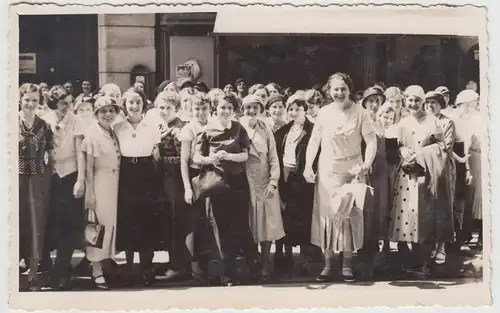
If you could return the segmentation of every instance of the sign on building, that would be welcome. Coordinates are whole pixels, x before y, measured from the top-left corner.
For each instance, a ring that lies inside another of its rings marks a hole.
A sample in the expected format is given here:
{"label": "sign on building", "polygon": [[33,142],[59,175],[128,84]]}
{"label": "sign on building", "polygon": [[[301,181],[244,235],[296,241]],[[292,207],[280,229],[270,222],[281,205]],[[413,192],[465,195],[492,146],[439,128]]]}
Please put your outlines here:
{"label": "sign on building", "polygon": [[20,53],[19,56],[19,73],[22,74],[36,74],[36,53]]}

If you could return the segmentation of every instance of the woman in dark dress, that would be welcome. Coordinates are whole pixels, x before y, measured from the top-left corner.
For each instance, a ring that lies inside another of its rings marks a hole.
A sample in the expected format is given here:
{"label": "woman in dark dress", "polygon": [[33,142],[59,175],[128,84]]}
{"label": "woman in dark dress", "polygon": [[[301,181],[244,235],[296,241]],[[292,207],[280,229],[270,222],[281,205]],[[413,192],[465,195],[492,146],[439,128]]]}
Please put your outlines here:
{"label": "woman in dark dress", "polygon": [[30,272],[28,276],[29,290],[34,291],[40,290],[37,278],[37,272],[38,264],[42,257],[48,211],[46,198],[48,193],[49,179],[47,175],[49,169],[47,165],[49,152],[52,148],[53,134],[49,125],[34,113],[42,98],[42,93],[39,86],[32,84],[24,84],[19,89],[20,97],[19,128],[19,163],[18,167],[19,173],[19,251],[20,257],[28,261]]}
{"label": "woman in dark dress", "polygon": [[209,197],[213,213],[213,217],[217,226],[217,235],[224,268],[222,283],[229,286],[234,285],[236,264],[235,263],[237,256],[242,250],[247,261],[253,263],[257,258],[257,250],[249,226],[249,188],[246,173],[245,163],[248,158],[248,150],[250,146],[250,140],[244,127],[238,122],[233,119],[237,100],[233,94],[225,94],[215,99],[217,116],[210,120],[202,133],[198,136],[196,150],[193,160],[196,163],[213,168],[217,171],[223,173],[224,181],[228,187]]}
{"label": "woman in dark dress", "polygon": [[188,205],[184,200],[184,191],[183,182],[181,174],[181,147],[182,143],[179,139],[179,135],[181,130],[185,124],[177,115],[180,105],[179,97],[176,93],[162,91],[157,97],[155,101],[155,107],[159,115],[163,120],[166,128],[162,134],[162,138],[159,147],[160,158],[158,164],[158,168],[163,180],[163,191],[166,196],[170,218],[168,225],[165,230],[169,233],[166,237],[169,242],[168,245],[170,267],[161,277],[157,276],[157,279],[170,280],[177,278],[187,272],[189,258],[185,242],[186,238]]}
{"label": "woman in dark dress", "polygon": [[310,239],[311,233],[312,210],[314,191],[314,184],[307,183],[302,175],[304,171],[306,151],[308,143],[314,124],[306,118],[306,113],[308,109],[308,105],[305,100],[298,98],[290,98],[287,104],[287,114],[292,121],[275,132],[276,144],[280,165],[281,173],[279,181],[279,190],[280,196],[285,205],[283,215],[283,220],[286,236],[279,242],[285,244],[285,255],[283,260],[275,259],[287,274],[291,274],[293,267],[293,262],[292,247],[296,245],[301,245],[300,253],[305,259],[311,249]]}

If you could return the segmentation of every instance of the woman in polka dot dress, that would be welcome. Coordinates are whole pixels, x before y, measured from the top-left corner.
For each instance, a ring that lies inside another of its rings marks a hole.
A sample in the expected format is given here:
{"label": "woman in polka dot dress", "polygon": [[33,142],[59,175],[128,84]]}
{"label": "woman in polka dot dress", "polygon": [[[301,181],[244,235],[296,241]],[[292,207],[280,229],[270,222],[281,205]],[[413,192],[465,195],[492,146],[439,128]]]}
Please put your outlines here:
{"label": "woman in polka dot dress", "polygon": [[446,176],[447,153],[441,128],[436,118],[430,114],[426,114],[423,108],[425,94],[421,86],[411,86],[405,91],[406,97],[406,102],[411,114],[400,121],[398,132],[398,140],[400,144],[400,150],[401,162],[399,166],[393,190],[393,207],[389,232],[391,241],[412,243],[412,258],[416,263],[403,268],[411,272],[429,273],[428,264],[435,242],[448,242],[453,241],[454,233],[452,216],[448,212],[446,203],[449,199],[448,180]]}

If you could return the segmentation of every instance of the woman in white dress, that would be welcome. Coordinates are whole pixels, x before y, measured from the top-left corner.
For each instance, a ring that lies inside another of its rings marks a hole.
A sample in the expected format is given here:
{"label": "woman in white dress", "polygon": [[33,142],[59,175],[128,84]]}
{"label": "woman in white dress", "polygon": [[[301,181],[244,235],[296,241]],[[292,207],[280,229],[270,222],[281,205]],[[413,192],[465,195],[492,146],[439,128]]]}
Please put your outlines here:
{"label": "woman in white dress", "polygon": [[101,96],[96,102],[94,112],[98,122],[89,126],[82,144],[82,150],[86,156],[86,178],[87,191],[85,197],[86,209],[94,211],[99,223],[105,226],[105,231],[102,248],[90,247],[86,247],[86,256],[88,260],[92,262],[93,278],[96,287],[100,289],[109,289],[104,277],[102,269],[102,261],[108,259],[114,258],[115,254],[116,227],[117,213],[118,189],[120,157],[120,152],[117,139],[111,127],[120,109],[118,105],[112,100]]}
{"label": "woman in white dress", "polygon": [[[317,277],[317,281],[326,281],[332,279],[332,263],[335,250],[343,252],[342,269],[342,275],[345,281],[354,281],[354,274],[352,268],[352,252],[363,247],[363,233],[362,212],[353,210],[350,215],[339,224],[332,216],[331,211],[337,209],[332,207],[331,200],[336,191],[341,187],[357,178],[364,180],[374,160],[377,148],[377,142],[374,124],[365,110],[350,99],[350,94],[353,89],[352,81],[348,75],[341,73],[336,73],[329,77],[327,88],[333,102],[320,109],[307,149],[304,176],[306,180],[311,183],[316,182],[312,221],[311,242],[324,250],[325,256],[325,266],[321,274]],[[321,145],[317,175],[313,172],[313,163]],[[363,139],[366,143],[365,159],[362,158],[361,143]]]}
{"label": "woman in white dress", "polygon": [[[467,173],[471,182],[465,201],[464,222],[463,228],[466,233],[472,231],[472,226],[473,220],[482,220],[482,198],[481,143],[485,137],[484,132],[483,120],[478,109],[479,95],[472,90],[464,90],[458,94],[455,102],[457,113],[462,112],[463,120],[463,125],[466,125],[466,137],[464,141],[465,149],[465,155],[469,154]],[[478,244],[478,248],[482,249],[482,227],[480,227]],[[464,234],[466,238],[472,236],[469,234]]]}
{"label": "woman in white dress", "polygon": [[271,244],[273,241],[281,239],[285,236],[282,219],[279,196],[277,190],[280,173],[280,166],[274,136],[272,131],[266,124],[266,123],[258,118],[263,111],[264,107],[258,97],[250,95],[243,99],[243,112],[244,116],[240,118],[240,122],[246,130],[250,139],[250,144],[246,166],[246,173],[249,184],[250,196],[250,226],[255,242],[260,243],[261,249],[261,282],[267,282],[270,276],[270,260],[269,260]]}

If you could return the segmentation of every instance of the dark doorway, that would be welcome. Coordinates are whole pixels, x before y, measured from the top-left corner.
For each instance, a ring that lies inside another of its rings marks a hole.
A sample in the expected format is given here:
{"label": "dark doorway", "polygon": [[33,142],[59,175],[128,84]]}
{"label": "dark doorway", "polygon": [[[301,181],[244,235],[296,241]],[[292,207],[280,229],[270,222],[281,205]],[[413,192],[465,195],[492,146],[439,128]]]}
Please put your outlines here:
{"label": "dark doorway", "polygon": [[249,84],[275,82],[284,87],[291,87],[295,89],[307,89],[316,84],[325,84],[329,76],[335,72],[345,72],[351,75],[355,85],[362,88],[364,80],[364,43],[366,37],[348,36],[233,36],[221,37],[220,56],[220,63],[219,67],[220,75],[219,85],[223,86],[227,83],[233,83],[237,78],[244,77]]}
{"label": "dark doorway", "polygon": [[19,74],[19,83],[30,82],[37,83],[46,82],[50,85],[61,84],[67,81],[73,82],[75,92],[79,92],[81,80],[90,80],[96,88],[98,81],[98,28],[97,15],[24,15],[19,18],[20,32],[19,53],[36,53],[36,74]]}

